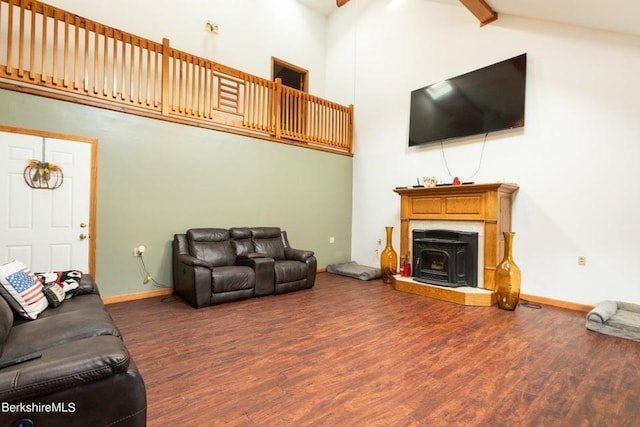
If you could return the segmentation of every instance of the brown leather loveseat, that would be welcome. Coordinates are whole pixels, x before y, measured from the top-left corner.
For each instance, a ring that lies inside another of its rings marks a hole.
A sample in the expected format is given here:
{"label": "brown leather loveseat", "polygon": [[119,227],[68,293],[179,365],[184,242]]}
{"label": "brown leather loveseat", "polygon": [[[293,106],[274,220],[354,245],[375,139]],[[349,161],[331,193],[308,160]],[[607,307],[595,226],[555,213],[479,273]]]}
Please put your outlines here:
{"label": "brown leather loveseat", "polygon": [[184,234],[175,234],[173,241],[173,276],[175,293],[197,308],[243,299],[274,294],[279,294],[313,287],[315,282],[317,261],[313,251],[295,249],[290,247],[286,232],[277,227],[235,227],[230,229],[216,228],[192,228]]}

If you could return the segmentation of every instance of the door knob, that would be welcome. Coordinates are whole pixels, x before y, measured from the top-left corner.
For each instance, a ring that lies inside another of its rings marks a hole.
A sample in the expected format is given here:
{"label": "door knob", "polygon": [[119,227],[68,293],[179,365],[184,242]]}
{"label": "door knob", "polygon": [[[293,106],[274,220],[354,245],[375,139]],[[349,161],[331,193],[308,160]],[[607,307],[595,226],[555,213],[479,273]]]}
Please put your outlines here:
{"label": "door knob", "polygon": [[88,236],[85,233],[81,233],[79,236],[80,241],[81,240],[85,240]]}
{"label": "door knob", "polygon": [[81,222],[80,225],[81,228],[86,228],[87,226],[88,225],[84,222]]}

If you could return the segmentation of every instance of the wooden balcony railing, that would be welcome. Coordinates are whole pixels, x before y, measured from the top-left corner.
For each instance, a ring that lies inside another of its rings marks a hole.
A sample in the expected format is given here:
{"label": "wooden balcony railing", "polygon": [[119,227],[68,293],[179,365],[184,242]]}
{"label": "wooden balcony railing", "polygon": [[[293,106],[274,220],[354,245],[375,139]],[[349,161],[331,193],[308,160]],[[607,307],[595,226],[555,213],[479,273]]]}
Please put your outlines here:
{"label": "wooden balcony railing", "polygon": [[200,126],[300,144],[313,148],[352,155],[353,123],[353,106],[343,106],[282,85],[279,80],[271,81],[172,48],[166,38],[159,43],[85,19],[63,10],[34,0],[0,0],[0,87],[17,90],[25,90],[49,97],[72,97],[76,102],[113,108],[130,113],[157,116],[170,120],[196,123]]}

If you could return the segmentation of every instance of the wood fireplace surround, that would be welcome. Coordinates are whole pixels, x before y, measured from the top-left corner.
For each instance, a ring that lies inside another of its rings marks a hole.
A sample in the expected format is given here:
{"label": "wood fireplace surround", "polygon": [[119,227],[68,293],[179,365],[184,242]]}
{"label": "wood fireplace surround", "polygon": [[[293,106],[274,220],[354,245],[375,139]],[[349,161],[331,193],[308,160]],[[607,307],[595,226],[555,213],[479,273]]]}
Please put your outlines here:
{"label": "wood fireplace surround", "polygon": [[482,231],[484,235],[483,246],[477,250],[483,253],[483,268],[478,270],[478,275],[483,274],[483,289],[447,289],[421,284],[409,278],[396,276],[394,282],[396,289],[469,305],[491,305],[496,301],[493,292],[495,285],[495,270],[503,255],[504,245],[502,233],[511,230],[511,216],[512,198],[519,188],[517,184],[497,183],[469,184],[431,187],[405,188],[397,188],[393,190],[400,195],[400,257],[411,252],[410,222],[415,221],[473,221],[481,223]]}

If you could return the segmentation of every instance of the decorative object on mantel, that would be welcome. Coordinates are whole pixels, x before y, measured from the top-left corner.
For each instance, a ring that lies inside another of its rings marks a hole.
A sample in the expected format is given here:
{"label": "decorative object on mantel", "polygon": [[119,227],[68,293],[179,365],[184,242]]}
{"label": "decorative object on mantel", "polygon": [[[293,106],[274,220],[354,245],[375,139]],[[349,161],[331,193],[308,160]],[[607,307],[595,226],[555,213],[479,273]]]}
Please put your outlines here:
{"label": "decorative object on mantel", "polygon": [[393,276],[397,273],[398,259],[397,253],[395,251],[392,246],[392,236],[393,226],[385,226],[386,234],[386,245],[381,254],[380,261],[380,265],[383,283],[393,284]]}
{"label": "decorative object on mantel", "polygon": [[36,189],[48,189],[53,190],[58,188],[62,185],[64,177],[62,170],[59,166],[53,163],[32,159],[24,170],[23,174],[25,181],[29,187]]}
{"label": "decorative object on mantel", "polygon": [[499,308],[506,310],[515,310],[518,304],[519,300],[521,280],[521,272],[519,268],[515,263],[513,259],[513,240],[515,236],[515,232],[504,232],[504,259],[497,265],[495,275],[496,297]]}
{"label": "decorative object on mantel", "polygon": [[423,177],[422,179],[422,183],[423,187],[427,187],[429,188],[434,187],[437,185],[438,181],[436,177],[432,176],[433,177]]}

